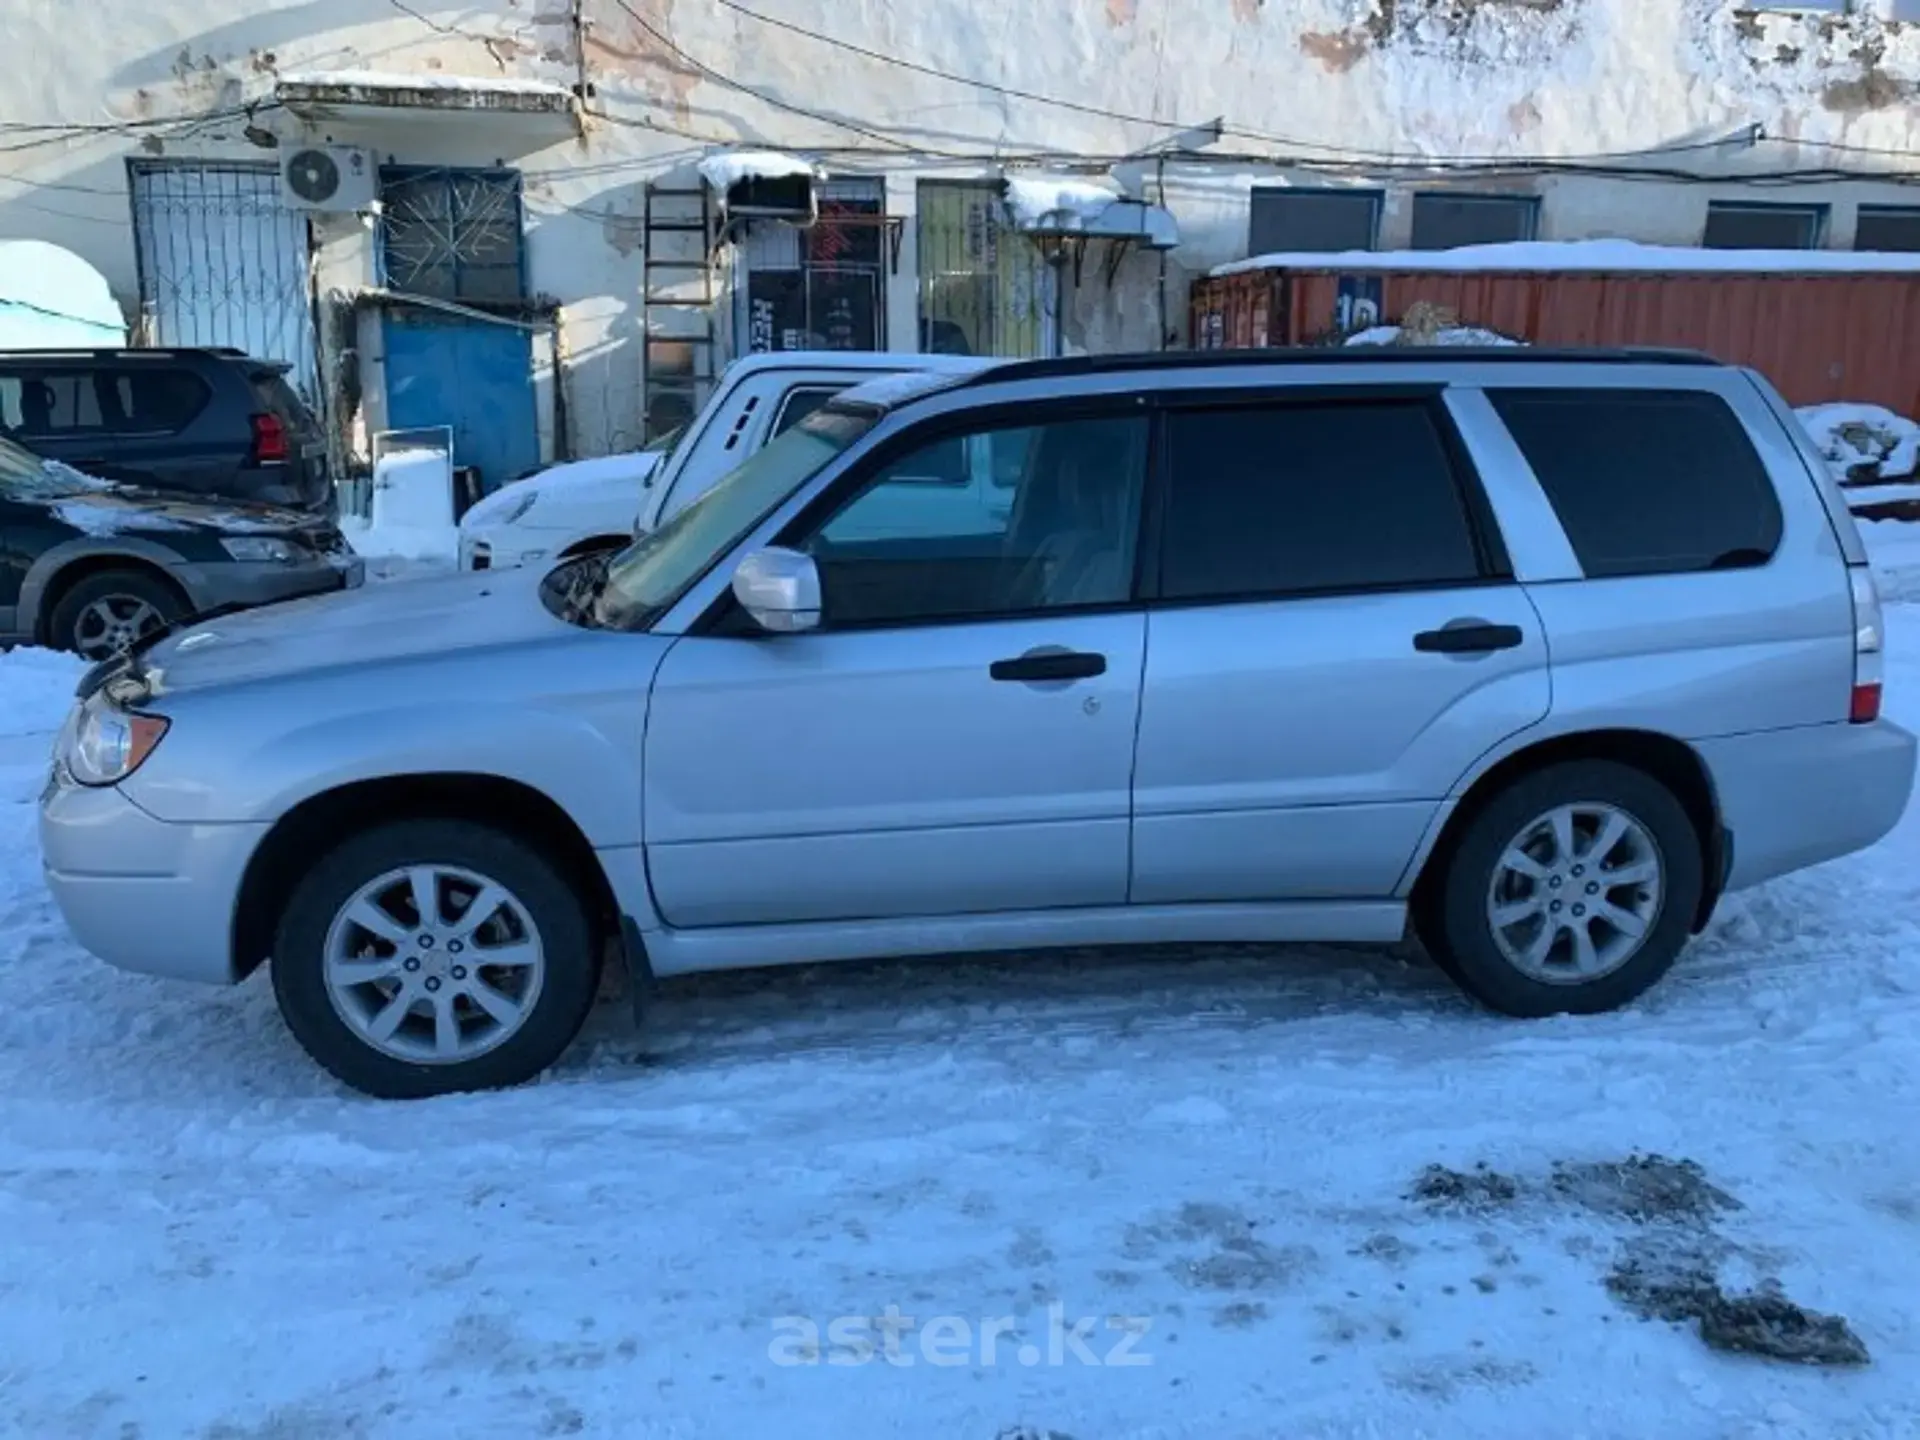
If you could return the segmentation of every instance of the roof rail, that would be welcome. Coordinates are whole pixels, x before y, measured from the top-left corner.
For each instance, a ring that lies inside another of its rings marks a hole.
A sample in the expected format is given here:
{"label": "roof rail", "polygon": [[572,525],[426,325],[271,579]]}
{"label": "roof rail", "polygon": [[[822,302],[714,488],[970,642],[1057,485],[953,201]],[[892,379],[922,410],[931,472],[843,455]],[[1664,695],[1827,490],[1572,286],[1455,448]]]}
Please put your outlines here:
{"label": "roof rail", "polygon": [[965,382],[968,387],[1015,381],[1164,369],[1199,369],[1261,366],[1423,363],[1509,363],[1657,364],[1712,367],[1723,363],[1703,352],[1674,348],[1646,347],[1424,346],[1369,346],[1295,347],[1116,353],[1015,361],[1000,364]]}

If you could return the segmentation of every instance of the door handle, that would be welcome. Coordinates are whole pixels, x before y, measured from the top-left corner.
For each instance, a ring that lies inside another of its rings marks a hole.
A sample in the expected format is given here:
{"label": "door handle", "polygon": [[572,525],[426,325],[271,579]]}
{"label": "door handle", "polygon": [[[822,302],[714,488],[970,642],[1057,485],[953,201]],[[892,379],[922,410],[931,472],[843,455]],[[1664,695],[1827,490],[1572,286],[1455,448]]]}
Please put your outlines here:
{"label": "door handle", "polygon": [[1453,621],[1441,628],[1416,634],[1413,642],[1416,650],[1422,652],[1460,655],[1485,653],[1519,647],[1524,641],[1523,631],[1517,626],[1466,619]]}
{"label": "door handle", "polygon": [[1103,654],[1057,650],[1036,650],[1015,658],[994,662],[990,668],[991,679],[1002,682],[1057,682],[1092,678],[1105,674],[1108,661]]}

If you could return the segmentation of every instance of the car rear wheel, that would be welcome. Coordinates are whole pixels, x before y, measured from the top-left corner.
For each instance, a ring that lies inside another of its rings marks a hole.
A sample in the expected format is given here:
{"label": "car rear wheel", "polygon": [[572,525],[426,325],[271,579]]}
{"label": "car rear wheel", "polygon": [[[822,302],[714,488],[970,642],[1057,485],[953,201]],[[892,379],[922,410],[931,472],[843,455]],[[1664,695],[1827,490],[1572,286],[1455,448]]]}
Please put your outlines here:
{"label": "car rear wheel", "polygon": [[1704,870],[1699,836],[1683,805],[1663,784],[1637,769],[1613,762],[1587,761],[1557,765],[1521,778],[1494,797],[1465,825],[1444,862],[1423,936],[1440,964],[1468,993],[1495,1010],[1522,1017],[1606,1011],[1631,1002],[1666,974],[1689,938],[1702,893]]}
{"label": "car rear wheel", "polygon": [[410,1098],[515,1085],[534,1078],[558,1059],[583,1026],[599,984],[599,959],[588,915],[572,885],[537,853],[514,838],[464,820],[396,823],[363,833],[326,856],[295,889],[278,927],[271,972],[278,1004],[293,1034],[316,1060],[345,1084],[381,1098]]}
{"label": "car rear wheel", "polygon": [[154,576],[140,571],[115,569],[83,577],[61,596],[47,622],[48,641],[56,648],[71,651],[93,661],[107,660],[182,619],[187,609],[178,592]]}

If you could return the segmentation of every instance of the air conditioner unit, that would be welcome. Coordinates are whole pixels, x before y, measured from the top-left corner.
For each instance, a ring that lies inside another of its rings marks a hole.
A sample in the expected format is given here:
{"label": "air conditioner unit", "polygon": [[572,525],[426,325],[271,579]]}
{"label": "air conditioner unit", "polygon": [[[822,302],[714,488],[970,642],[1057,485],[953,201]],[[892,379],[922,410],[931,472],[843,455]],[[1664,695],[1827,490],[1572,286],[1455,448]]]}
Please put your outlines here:
{"label": "air conditioner unit", "polygon": [[372,208],[377,198],[378,172],[372,155],[367,150],[344,147],[294,147],[283,153],[281,171],[283,199],[293,208],[331,212],[363,212]]}

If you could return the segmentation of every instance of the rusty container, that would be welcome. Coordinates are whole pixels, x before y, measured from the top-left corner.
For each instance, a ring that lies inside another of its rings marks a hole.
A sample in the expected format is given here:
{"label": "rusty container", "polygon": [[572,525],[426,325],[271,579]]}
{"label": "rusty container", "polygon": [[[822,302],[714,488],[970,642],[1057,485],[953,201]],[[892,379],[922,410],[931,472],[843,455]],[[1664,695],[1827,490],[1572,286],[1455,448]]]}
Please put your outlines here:
{"label": "rusty container", "polygon": [[1463,325],[1483,327],[1532,344],[1572,346],[1670,346],[1696,349],[1760,371],[1796,406],[1843,400],[1881,404],[1906,416],[1920,417],[1920,272],[1467,272],[1401,269],[1355,272],[1296,268],[1250,270],[1196,281],[1190,298],[1192,344],[1197,348],[1249,348],[1327,343],[1378,313],[1379,323],[1392,323],[1419,301],[1447,310]]}

